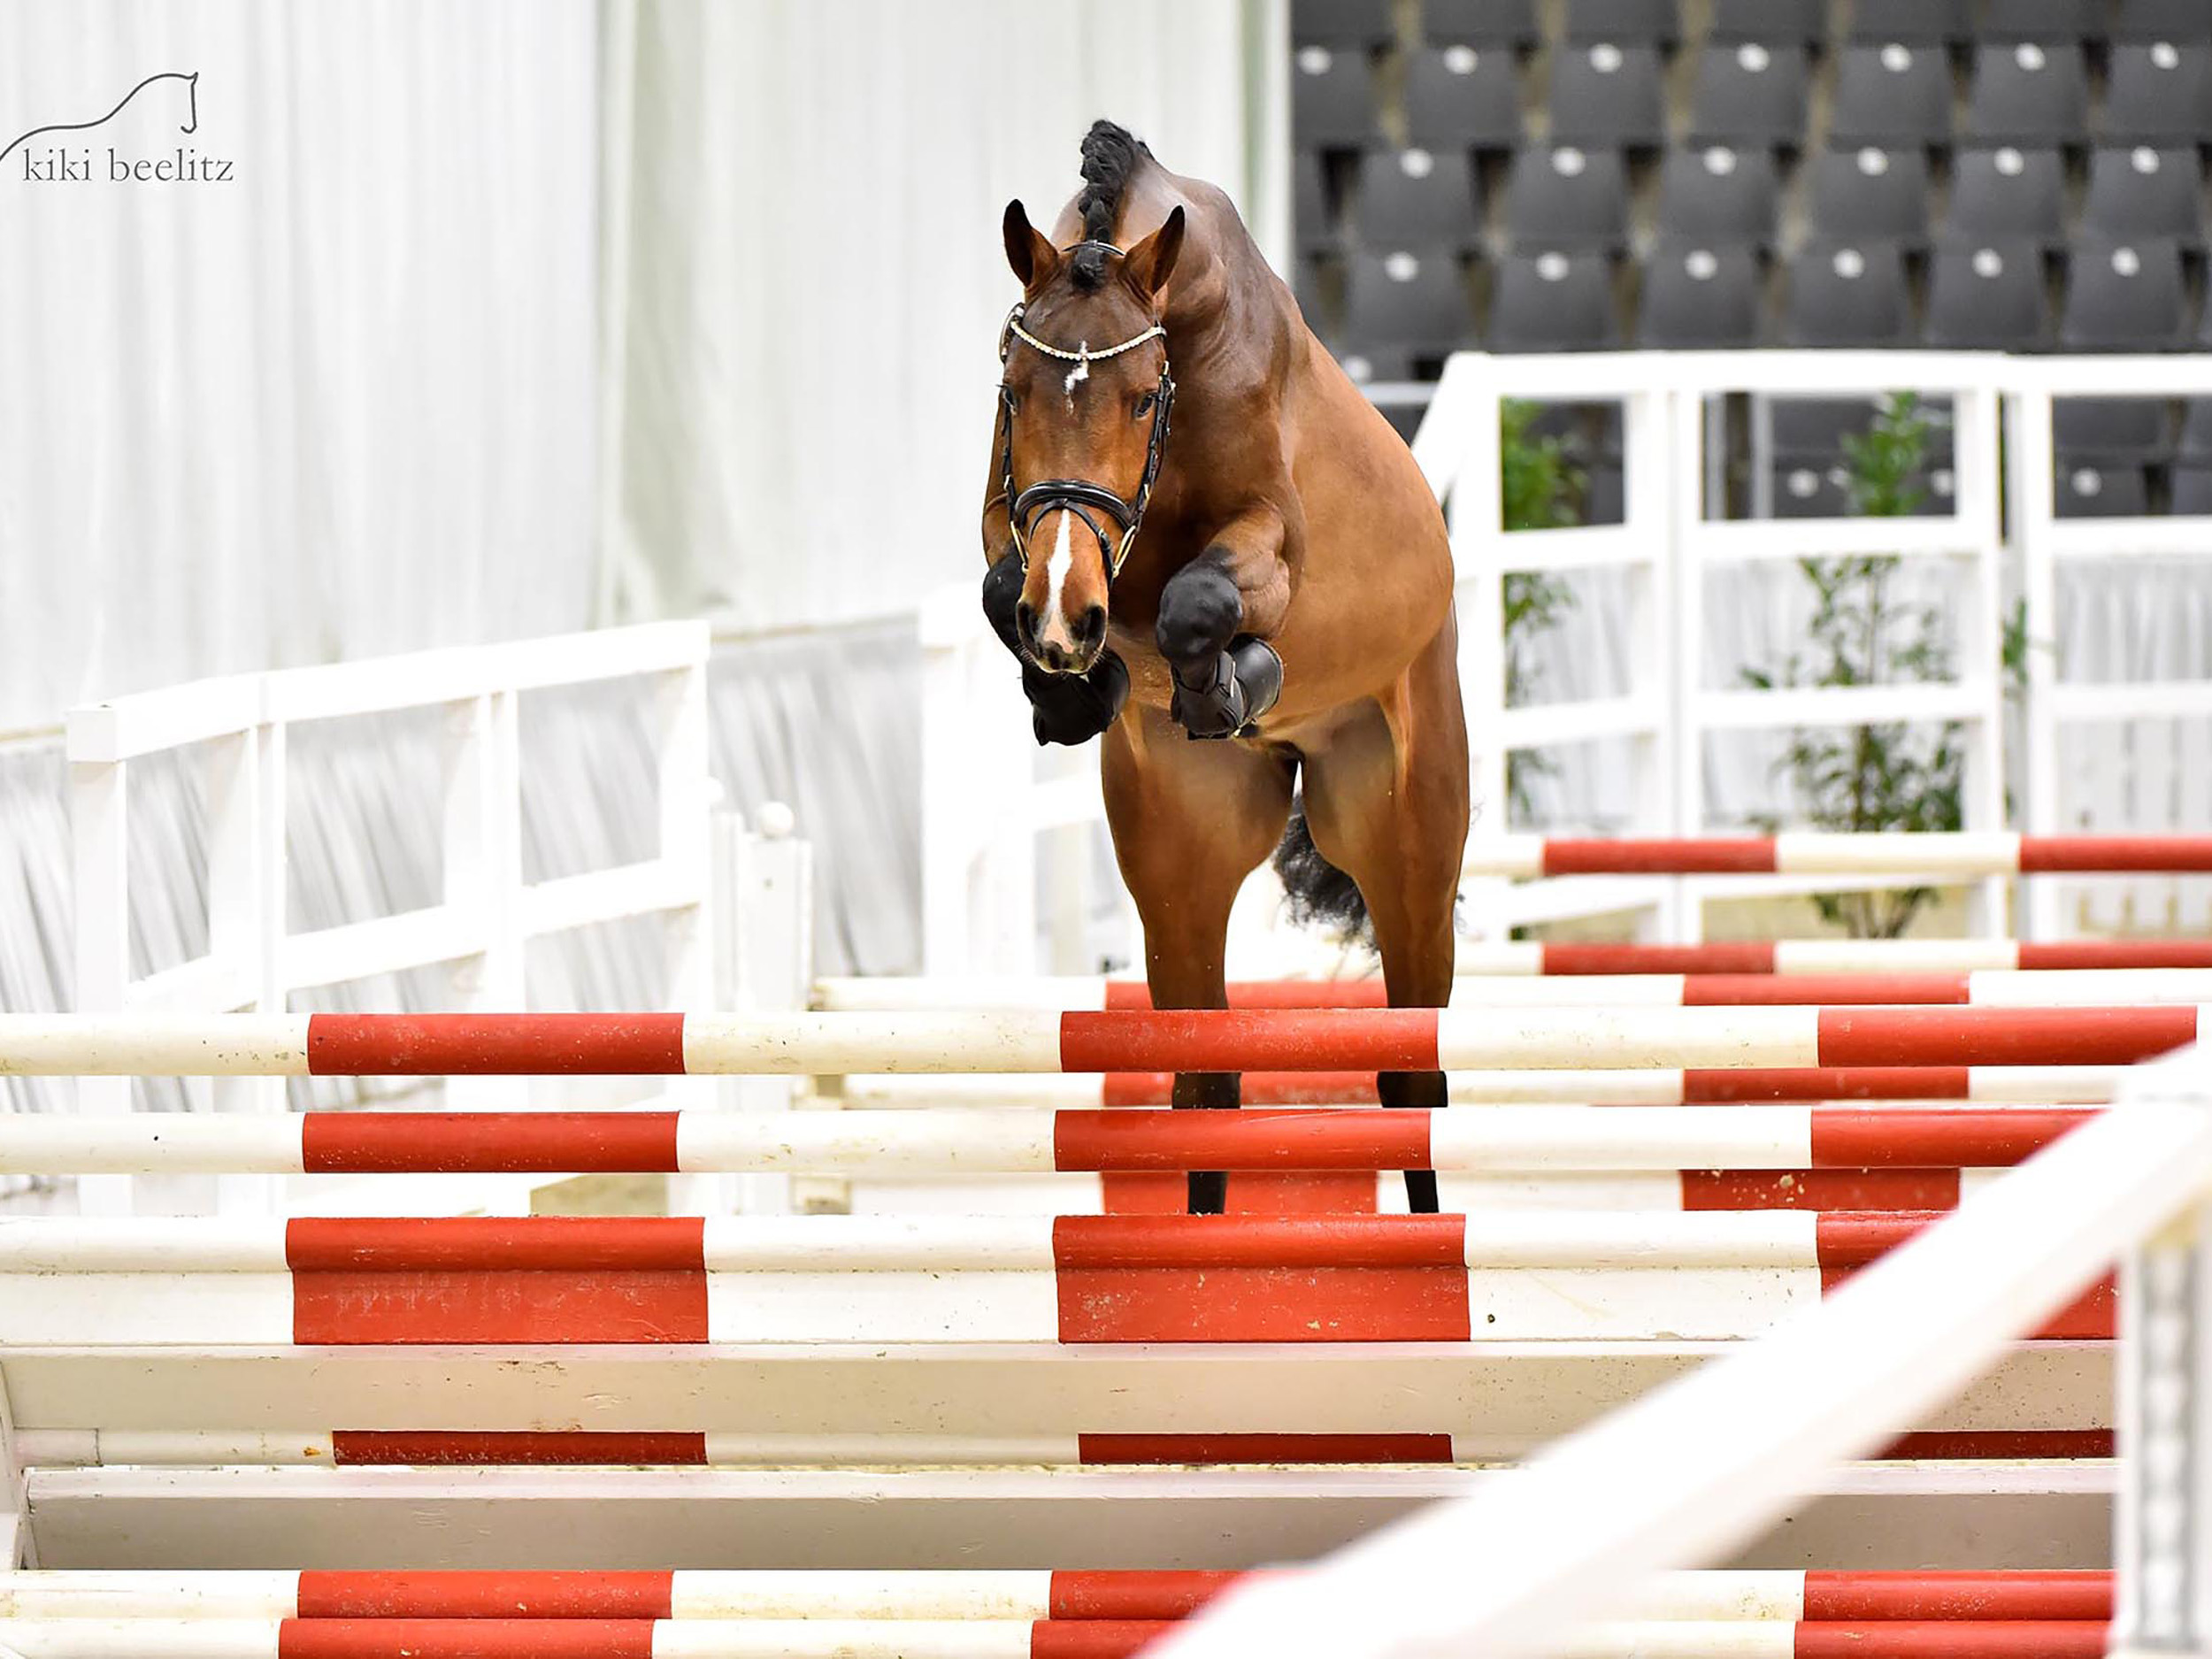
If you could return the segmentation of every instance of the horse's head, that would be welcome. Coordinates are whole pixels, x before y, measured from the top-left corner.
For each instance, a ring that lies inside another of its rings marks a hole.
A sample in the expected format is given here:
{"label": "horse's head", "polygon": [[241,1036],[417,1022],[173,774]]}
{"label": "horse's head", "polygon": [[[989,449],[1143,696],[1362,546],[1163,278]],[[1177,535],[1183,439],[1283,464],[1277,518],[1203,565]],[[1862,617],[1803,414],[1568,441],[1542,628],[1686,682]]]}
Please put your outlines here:
{"label": "horse's head", "polygon": [[1081,673],[1092,667],[1103,647],[1110,584],[1133,538],[1164,449],[1173,390],[1161,319],[1162,294],[1182,244],[1185,215],[1176,207],[1158,229],[1125,251],[1093,241],[1063,250],[1033,228],[1018,200],[1006,209],[1003,227],[1008,260],[1025,290],[1003,338],[1002,484],[1025,574],[1016,625],[1024,653],[1048,672]]}

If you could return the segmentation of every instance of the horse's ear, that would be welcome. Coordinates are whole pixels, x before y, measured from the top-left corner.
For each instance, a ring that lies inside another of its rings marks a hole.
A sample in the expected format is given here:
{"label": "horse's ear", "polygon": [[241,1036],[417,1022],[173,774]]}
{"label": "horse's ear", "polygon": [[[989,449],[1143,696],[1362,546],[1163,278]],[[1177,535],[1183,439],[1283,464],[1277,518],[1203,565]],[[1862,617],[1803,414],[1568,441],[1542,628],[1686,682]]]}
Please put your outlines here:
{"label": "horse's ear", "polygon": [[1055,270],[1060,255],[1048,238],[1033,228],[1019,198],[1009,202],[1002,219],[1002,234],[1009,265],[1027,293],[1041,284]]}
{"label": "horse's ear", "polygon": [[1160,227],[1128,250],[1124,267],[1129,280],[1147,299],[1156,298],[1171,277],[1183,244],[1186,219],[1184,209],[1179,204],[1172,209]]}

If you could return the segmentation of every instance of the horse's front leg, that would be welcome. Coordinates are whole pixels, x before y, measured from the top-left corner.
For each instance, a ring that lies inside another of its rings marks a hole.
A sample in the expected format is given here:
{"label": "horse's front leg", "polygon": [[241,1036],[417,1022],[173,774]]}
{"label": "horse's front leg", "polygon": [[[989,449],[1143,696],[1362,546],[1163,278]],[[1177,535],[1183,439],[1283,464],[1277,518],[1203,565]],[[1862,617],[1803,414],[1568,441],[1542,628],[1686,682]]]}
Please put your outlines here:
{"label": "horse's front leg", "polygon": [[[1102,748],[1103,795],[1118,861],[1144,928],[1148,985],[1156,1009],[1219,1009],[1226,1006],[1225,945],[1230,910],[1244,879],[1273,850],[1287,821],[1294,767],[1287,759],[1244,745],[1193,746],[1154,710],[1140,709],[1113,725]],[[1237,1073],[1179,1073],[1171,1099],[1175,1108],[1234,1109],[1240,1103]],[[1194,1171],[1187,1179],[1188,1208],[1193,1214],[1220,1213],[1225,1205],[1226,1175],[1220,1171]]]}
{"label": "horse's front leg", "polygon": [[1253,733],[1281,694],[1284,664],[1266,639],[1279,628],[1289,603],[1290,579],[1282,518],[1271,508],[1259,506],[1240,514],[1211,538],[1205,551],[1170,579],[1163,588],[1156,632],[1156,643],[1174,675],[1172,716],[1191,738],[1223,738]]}

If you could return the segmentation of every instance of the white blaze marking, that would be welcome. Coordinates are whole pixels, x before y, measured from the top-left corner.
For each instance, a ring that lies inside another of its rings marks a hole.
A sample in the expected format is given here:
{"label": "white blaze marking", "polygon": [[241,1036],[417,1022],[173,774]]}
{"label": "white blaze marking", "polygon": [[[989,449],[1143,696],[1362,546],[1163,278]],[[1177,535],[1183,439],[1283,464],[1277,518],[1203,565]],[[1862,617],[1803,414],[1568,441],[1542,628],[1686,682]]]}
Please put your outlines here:
{"label": "white blaze marking", "polygon": [[1049,593],[1043,634],[1046,638],[1054,638],[1056,628],[1060,635],[1068,635],[1062,608],[1064,585],[1071,567],[1071,524],[1073,512],[1063,510],[1059,518],[1057,536],[1048,563]]}

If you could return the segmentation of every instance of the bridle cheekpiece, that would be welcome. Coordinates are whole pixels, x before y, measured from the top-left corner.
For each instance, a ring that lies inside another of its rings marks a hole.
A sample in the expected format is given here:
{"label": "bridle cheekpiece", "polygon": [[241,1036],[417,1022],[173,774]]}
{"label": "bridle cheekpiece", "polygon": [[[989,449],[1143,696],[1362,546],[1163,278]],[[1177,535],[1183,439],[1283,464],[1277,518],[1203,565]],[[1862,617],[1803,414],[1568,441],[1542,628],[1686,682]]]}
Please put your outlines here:
{"label": "bridle cheekpiece", "polygon": [[[1163,461],[1175,386],[1164,353],[1155,396],[1143,475],[1133,497],[1126,500],[1105,487],[1084,479],[1047,479],[1015,492],[1012,475],[1012,429],[1014,412],[1010,387],[1002,380],[1000,391],[1004,425],[1001,460],[1001,493],[990,504],[1006,501],[1014,545],[1026,570],[1028,530],[1042,514],[1056,509],[1075,514],[1094,534],[1107,566],[1109,585],[1117,578],[1140,526]],[[1069,387],[1087,378],[1090,363],[1113,358],[1156,338],[1164,341],[1166,330],[1157,323],[1117,345],[1070,349],[1040,339],[1021,326],[1025,306],[1018,303],[1010,311],[1001,337],[999,356],[1003,365],[1017,342],[1048,357],[1076,365],[1069,377]],[[1092,246],[1117,255],[1124,250],[1094,240],[1061,251],[1071,254]],[[1114,521],[1120,532],[1118,541],[1087,509],[1095,509]]]}

